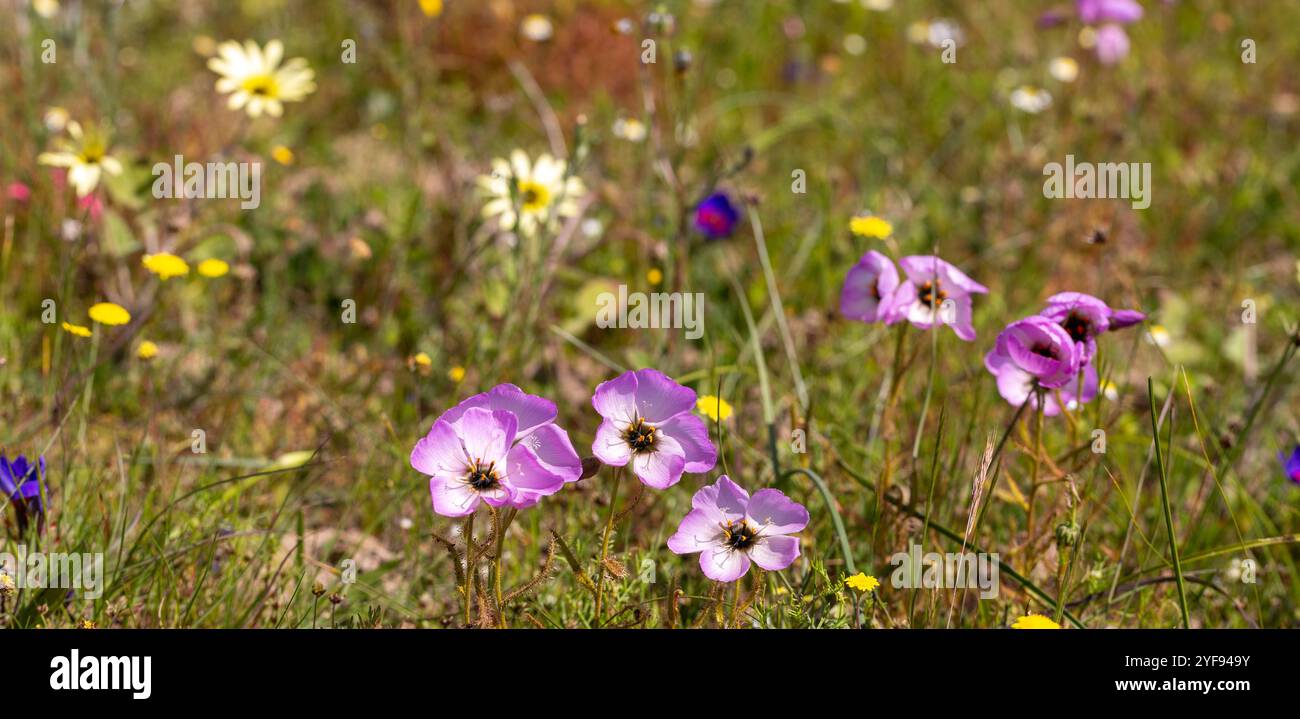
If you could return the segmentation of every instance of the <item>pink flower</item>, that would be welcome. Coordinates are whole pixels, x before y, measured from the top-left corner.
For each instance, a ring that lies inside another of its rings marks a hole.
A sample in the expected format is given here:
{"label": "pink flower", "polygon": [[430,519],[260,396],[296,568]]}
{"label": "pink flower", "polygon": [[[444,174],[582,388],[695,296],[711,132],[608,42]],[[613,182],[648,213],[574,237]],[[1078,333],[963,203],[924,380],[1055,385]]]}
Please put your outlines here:
{"label": "pink flower", "polygon": [[899,263],[909,278],[900,284],[890,300],[886,322],[890,324],[904,318],[920,329],[929,329],[936,320],[950,325],[958,337],[966,341],[972,341],[977,337],[971,320],[972,308],[971,295],[988,293],[987,288],[976,282],[952,265],[936,256],[909,256],[901,259]]}
{"label": "pink flower", "polygon": [[699,473],[710,471],[716,463],[717,453],[703,421],[692,413],[697,394],[653,368],[625,373],[598,386],[591,402],[603,419],[593,443],[593,454],[609,466],[624,466],[631,462],[633,472],[646,486],[661,489],[677,484],[684,472]]}
{"label": "pink flower", "polygon": [[103,210],[103,202],[97,194],[93,193],[77,199],[77,204],[78,208],[88,213],[89,217],[93,220],[98,221],[102,218]]}
{"label": "pink flower", "polygon": [[16,181],[9,184],[6,190],[6,194],[9,199],[19,203],[25,203],[31,198],[31,190],[27,185],[21,182]]}
{"label": "pink flower", "polygon": [[1090,363],[1096,351],[1096,337],[1105,332],[1130,326],[1145,320],[1145,314],[1134,310],[1118,310],[1110,308],[1105,302],[1093,296],[1076,292],[1063,292],[1048,298],[1046,307],[1040,314],[1062,326],[1075,342],[1081,355],[1081,363]]}
{"label": "pink flower", "polygon": [[1120,25],[1108,24],[1101,27],[1096,33],[1096,52],[1100,62],[1109,65],[1119,63],[1130,51],[1130,42],[1126,32]]}
{"label": "pink flower", "polygon": [[[1063,327],[1052,319],[1035,315],[1010,324],[998,336],[995,347],[985,358],[985,366],[996,378],[999,394],[1012,405],[1019,406],[1028,402],[1030,407],[1037,407],[1040,389],[1044,392],[1043,409],[1045,416],[1056,416],[1061,410],[1051,390],[1059,390],[1067,401],[1087,401],[1097,393],[1097,376],[1094,368],[1082,366],[1082,350]],[[1080,370],[1086,371],[1082,397],[1075,397]]]}
{"label": "pink flower", "polygon": [[565,483],[578,481],[583,467],[565,431],[553,423],[558,411],[551,401],[524,392],[512,384],[501,384],[489,391],[469,398],[443,413],[413,449],[410,460],[412,467],[429,476],[434,512],[451,518],[472,515],[481,501],[493,506],[531,507],[542,497],[556,493]]}
{"label": "pink flower", "polygon": [[1077,0],[1076,5],[1080,19],[1086,24],[1095,24],[1104,22],[1129,23],[1135,22],[1143,16],[1143,7],[1135,0]]}
{"label": "pink flower", "polygon": [[714,485],[702,487],[693,496],[692,509],[682,520],[677,531],[666,543],[675,554],[700,553],[700,566],[707,577],[720,582],[734,581],[747,574],[752,561],[765,570],[776,571],[788,568],[800,554],[798,537],[788,536],[800,532],[810,522],[807,509],[776,489],[761,489],[752,496],[723,474]]}
{"label": "pink flower", "polygon": [[890,307],[889,301],[899,284],[899,277],[892,261],[881,253],[873,250],[868,252],[848,271],[841,294],[840,303],[841,313],[847,318],[869,323],[885,320],[888,316]]}

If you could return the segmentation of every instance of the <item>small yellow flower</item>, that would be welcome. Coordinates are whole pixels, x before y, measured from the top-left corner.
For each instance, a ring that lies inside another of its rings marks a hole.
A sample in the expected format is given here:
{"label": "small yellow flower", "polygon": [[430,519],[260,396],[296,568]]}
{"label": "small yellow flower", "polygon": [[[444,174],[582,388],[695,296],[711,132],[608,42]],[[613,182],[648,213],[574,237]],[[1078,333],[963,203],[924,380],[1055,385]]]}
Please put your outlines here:
{"label": "small yellow flower", "polygon": [[879,239],[886,239],[892,235],[892,224],[881,218],[873,215],[855,216],[850,222],[850,231],[856,236]]}
{"label": "small yellow flower", "polygon": [[873,576],[869,576],[861,572],[848,578],[844,581],[846,585],[865,594],[872,593],[879,585],[879,581]]}
{"label": "small yellow flower", "polygon": [[137,349],[137,358],[144,360],[149,360],[155,357],[158,353],[158,346],[153,342],[148,340],[144,340],[139,345]]}
{"label": "small yellow flower", "polygon": [[1044,616],[1036,614],[1028,614],[1017,619],[1012,625],[1012,629],[1059,629],[1062,627],[1054,621]]}
{"label": "small yellow flower", "polygon": [[663,279],[663,272],[657,268],[652,268],[647,273],[646,277],[650,285],[655,286],[659,285]]}
{"label": "small yellow flower", "polygon": [[92,620],[86,619],[81,622],[80,627],[82,629],[96,629],[97,627],[96,623]]}
{"label": "small yellow flower", "polygon": [[1077,78],[1079,73],[1079,65],[1073,58],[1061,56],[1053,59],[1049,65],[1049,72],[1055,79],[1061,82],[1068,83],[1074,82]]}
{"label": "small yellow flower", "polygon": [[272,158],[277,162],[282,165],[288,166],[294,164],[295,156],[291,149],[283,145],[277,145],[272,148],[271,153]]}
{"label": "small yellow flower", "polygon": [[182,257],[166,252],[144,255],[142,263],[146,269],[159,276],[161,280],[165,281],[173,277],[186,276],[189,272],[189,266]]}
{"label": "small yellow flower", "polygon": [[14,579],[6,572],[0,571],[0,596],[6,596],[15,592],[16,586]]}
{"label": "small yellow flower", "polygon": [[419,0],[419,4],[424,14],[428,17],[437,17],[441,15],[444,5],[443,0]]}
{"label": "small yellow flower", "polygon": [[450,380],[457,383],[463,381],[466,375],[466,371],[464,367],[457,365],[449,368],[447,375]]}
{"label": "small yellow flower", "polygon": [[98,323],[108,325],[123,325],[129,323],[132,315],[122,306],[109,302],[99,302],[89,308],[88,313],[91,320]]}
{"label": "small yellow flower", "polygon": [[715,422],[726,420],[732,415],[732,407],[724,400],[718,397],[710,395],[700,397],[697,401],[697,410]]}
{"label": "small yellow flower", "polygon": [[202,261],[198,264],[197,271],[200,275],[210,278],[218,278],[227,274],[230,268],[228,263],[219,259],[210,258]]}
{"label": "small yellow flower", "polygon": [[424,367],[429,367],[432,365],[432,361],[429,355],[424,352],[420,352],[413,357],[415,364]]}
{"label": "small yellow flower", "polygon": [[1168,330],[1163,325],[1151,325],[1148,330],[1146,338],[1149,343],[1159,347],[1166,347],[1172,342],[1172,338]]}
{"label": "small yellow flower", "polygon": [[61,323],[62,328],[66,331],[76,336],[83,337],[90,337],[92,334],[91,330],[87,327],[70,323],[65,321]]}

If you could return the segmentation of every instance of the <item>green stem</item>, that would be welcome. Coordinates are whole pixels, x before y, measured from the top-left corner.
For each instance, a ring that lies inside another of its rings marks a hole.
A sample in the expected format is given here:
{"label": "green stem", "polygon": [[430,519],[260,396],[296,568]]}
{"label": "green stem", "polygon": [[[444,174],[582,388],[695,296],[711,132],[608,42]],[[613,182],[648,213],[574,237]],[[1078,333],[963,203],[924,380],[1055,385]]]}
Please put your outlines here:
{"label": "green stem", "polygon": [[[1155,455],[1162,499],[1162,507],[1169,540],[1171,557],[1174,570],[1183,625],[1185,629],[1190,627],[1189,611],[1186,598],[1184,578],[1179,555],[1177,537],[1173,526],[1171,506],[1168,493],[1166,469],[1159,434],[1158,420],[1156,415],[1153,379],[1148,376],[1148,389]],[[1171,439],[1173,422],[1171,417],[1170,428]]]}
{"label": "green stem", "polygon": [[607,559],[611,534],[615,520],[618,495],[621,483],[619,470],[614,470],[613,475],[613,485],[610,496],[610,506],[602,538],[600,560],[597,569],[598,574],[596,583],[595,606],[595,626],[599,627],[602,621],[603,593],[603,586],[606,573],[605,563]]}
{"label": "green stem", "polygon": [[463,528],[465,543],[465,573],[464,598],[465,602],[464,609],[464,619],[466,627],[472,626],[473,578],[475,569],[473,560],[474,556],[473,537],[474,515],[472,513],[466,520]]}

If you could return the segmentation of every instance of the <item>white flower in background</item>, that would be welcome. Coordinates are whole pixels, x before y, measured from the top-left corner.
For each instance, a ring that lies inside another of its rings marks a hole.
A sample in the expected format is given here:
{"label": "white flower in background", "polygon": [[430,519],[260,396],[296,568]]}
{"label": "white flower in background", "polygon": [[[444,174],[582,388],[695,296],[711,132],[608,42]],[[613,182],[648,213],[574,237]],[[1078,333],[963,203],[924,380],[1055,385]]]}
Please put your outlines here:
{"label": "white flower in background", "polygon": [[53,17],[60,11],[60,4],[58,0],[32,0],[32,7],[34,11],[42,17],[48,19]]}
{"label": "white flower in background", "polygon": [[234,41],[225,41],[217,47],[218,56],[208,60],[208,68],[222,77],[215,83],[218,93],[230,93],[228,105],[233,110],[244,109],[250,117],[259,117],[263,112],[273,117],[279,117],[283,111],[283,102],[299,102],[315,90],[314,74],[304,58],[294,58],[281,65],[284,48],[279,40],[269,41],[264,49],[249,39],[242,45]]}
{"label": "white flower in background", "polygon": [[43,123],[48,131],[55,133],[59,133],[64,131],[70,118],[68,111],[62,107],[52,106],[46,110],[43,116]]}
{"label": "white flower in background", "polygon": [[862,36],[852,32],[844,37],[842,43],[844,49],[849,55],[856,56],[862,55],[867,50],[867,40]]}
{"label": "white flower in background", "polygon": [[1021,85],[1011,92],[1009,100],[1014,107],[1022,111],[1032,114],[1037,114],[1050,107],[1052,100],[1050,93],[1043,89],[1028,85]]}
{"label": "white flower in background", "polygon": [[632,142],[640,142],[644,141],[647,135],[647,129],[645,124],[639,120],[634,118],[619,118],[614,123],[612,129],[613,134],[617,137]]}
{"label": "white flower in background", "polygon": [[861,0],[862,6],[870,10],[883,12],[892,9],[894,4],[894,0]]}
{"label": "white flower in background", "polygon": [[1172,337],[1167,329],[1161,325],[1151,325],[1148,329],[1146,339],[1149,343],[1158,347],[1166,347],[1170,345],[1172,341]]}
{"label": "white flower in background", "polygon": [[964,33],[960,26],[953,21],[944,18],[940,18],[930,22],[928,26],[928,42],[932,47],[939,48],[944,47],[946,42],[950,39],[956,47],[964,45]]}
{"label": "white flower in background", "polygon": [[115,175],[121,174],[123,170],[121,163],[108,153],[110,144],[108,134],[92,125],[84,130],[79,123],[72,121],[65,126],[71,139],[60,138],[55,141],[57,151],[42,153],[37,157],[40,164],[68,168],[68,180],[75,190],[78,197],[85,197],[95,190],[103,173]]}
{"label": "white flower in background", "polygon": [[1073,83],[1079,74],[1079,65],[1073,58],[1061,56],[1053,59],[1049,65],[1049,71],[1053,78],[1064,83]]}
{"label": "white flower in background", "polygon": [[577,200],[585,194],[586,188],[580,177],[567,175],[567,163],[544,153],[533,163],[523,150],[515,150],[508,160],[500,158],[493,160],[491,174],[478,178],[478,187],[489,198],[482,211],[484,218],[496,218],[501,229],[516,229],[525,234],[532,234],[541,225],[546,225],[554,216],[571,217],[578,214]]}
{"label": "white flower in background", "polygon": [[553,25],[551,21],[547,16],[540,14],[530,14],[523,19],[520,26],[521,32],[527,39],[538,42],[542,42],[550,39],[553,35]]}

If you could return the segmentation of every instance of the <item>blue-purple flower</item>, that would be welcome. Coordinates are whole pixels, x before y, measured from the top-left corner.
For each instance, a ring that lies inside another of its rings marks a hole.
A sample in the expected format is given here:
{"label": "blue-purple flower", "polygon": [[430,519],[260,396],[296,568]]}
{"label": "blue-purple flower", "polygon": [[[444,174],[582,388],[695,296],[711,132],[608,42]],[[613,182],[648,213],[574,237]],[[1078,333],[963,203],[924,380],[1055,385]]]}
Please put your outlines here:
{"label": "blue-purple flower", "polygon": [[19,530],[24,531],[31,516],[43,516],[44,510],[41,499],[41,483],[44,479],[46,471],[45,457],[38,457],[34,462],[29,460],[23,455],[19,455],[11,461],[0,453],[0,493],[14,506],[17,513]]}
{"label": "blue-purple flower", "polygon": [[1288,479],[1295,483],[1300,484],[1300,444],[1297,444],[1293,449],[1291,454],[1288,458],[1284,452],[1278,455]]}
{"label": "blue-purple flower", "polygon": [[738,210],[726,193],[718,191],[708,196],[696,207],[694,215],[694,225],[697,231],[710,240],[724,239],[731,236],[740,216]]}

